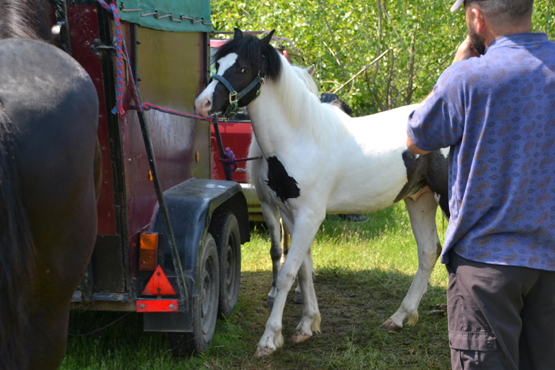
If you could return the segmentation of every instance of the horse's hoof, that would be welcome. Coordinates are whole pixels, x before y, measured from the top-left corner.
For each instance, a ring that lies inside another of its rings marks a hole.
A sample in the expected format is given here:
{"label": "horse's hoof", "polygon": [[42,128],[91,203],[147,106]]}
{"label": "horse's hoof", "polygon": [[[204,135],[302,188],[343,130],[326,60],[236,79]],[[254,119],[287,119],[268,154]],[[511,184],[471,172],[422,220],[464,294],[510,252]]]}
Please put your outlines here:
{"label": "horse's hoof", "polygon": [[276,350],[266,347],[262,348],[257,348],[257,350],[254,356],[255,357],[257,358],[264,357],[272,355],[275,351]]}
{"label": "horse's hoof", "polygon": [[301,332],[296,332],[291,339],[293,343],[299,343],[303,342],[307,340],[312,336]]}
{"label": "horse's hoof", "polygon": [[269,308],[273,308],[274,302],[274,298],[268,297],[267,301],[265,305],[265,306]]}
{"label": "horse's hoof", "polygon": [[303,304],[304,301],[303,300],[302,293],[300,292],[295,292],[295,296],[294,297],[293,302],[297,304]]}
{"label": "horse's hoof", "polygon": [[389,319],[381,325],[381,328],[388,330],[394,331],[398,331],[402,329],[402,326],[399,326],[396,324],[390,319]]}

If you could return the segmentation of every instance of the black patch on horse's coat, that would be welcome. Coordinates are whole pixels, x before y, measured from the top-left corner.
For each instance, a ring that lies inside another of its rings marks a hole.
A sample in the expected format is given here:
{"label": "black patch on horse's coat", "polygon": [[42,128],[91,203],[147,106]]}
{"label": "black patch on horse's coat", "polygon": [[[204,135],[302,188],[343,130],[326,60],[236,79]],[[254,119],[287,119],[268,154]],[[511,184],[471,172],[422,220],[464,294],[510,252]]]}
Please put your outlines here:
{"label": "black patch on horse's coat", "polygon": [[406,149],[402,154],[402,158],[406,168],[407,176],[407,182],[396,198],[395,202],[415,194],[425,186],[429,186],[432,191],[440,197],[439,204],[444,214],[448,217],[450,216],[448,204],[448,160],[443,156],[439,150],[433,151],[425,155],[418,156]]}
{"label": "black patch on horse's coat", "polygon": [[289,176],[283,164],[274,156],[268,158],[268,179],[266,182],[268,186],[272,189],[281,200],[283,202],[291,198],[296,198],[300,196],[300,190],[295,179]]}

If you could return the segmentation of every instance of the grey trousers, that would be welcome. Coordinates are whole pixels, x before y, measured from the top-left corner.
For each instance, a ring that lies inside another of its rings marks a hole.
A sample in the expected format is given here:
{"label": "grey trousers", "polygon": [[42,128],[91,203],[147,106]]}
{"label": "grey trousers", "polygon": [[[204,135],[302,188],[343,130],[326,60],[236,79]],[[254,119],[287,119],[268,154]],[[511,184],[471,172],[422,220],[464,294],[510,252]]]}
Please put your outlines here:
{"label": "grey trousers", "polygon": [[447,266],[449,277],[449,284],[447,293],[449,340],[451,351],[452,369],[547,370],[555,370],[555,272],[539,270],[522,267],[494,265],[474,262],[463,258],[451,250],[449,256],[450,262]]}

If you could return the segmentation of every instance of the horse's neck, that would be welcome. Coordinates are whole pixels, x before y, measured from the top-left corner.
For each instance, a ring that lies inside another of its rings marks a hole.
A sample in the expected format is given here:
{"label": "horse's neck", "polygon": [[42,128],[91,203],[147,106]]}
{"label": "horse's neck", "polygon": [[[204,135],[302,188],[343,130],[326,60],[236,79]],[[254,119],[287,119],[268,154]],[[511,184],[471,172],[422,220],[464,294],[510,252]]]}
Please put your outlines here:
{"label": "horse's neck", "polygon": [[49,18],[49,5],[47,0],[0,0],[0,39],[13,38],[28,38],[47,42],[51,42],[51,34]]}
{"label": "horse's neck", "polygon": [[249,115],[253,124],[253,129],[257,140],[265,155],[269,155],[273,152],[279,152],[291,142],[293,138],[302,137],[315,142],[324,143],[338,132],[344,130],[340,122],[332,117],[326,117],[318,97],[309,91],[305,84],[298,78],[290,65],[284,65],[278,81],[267,80],[262,88],[260,97],[248,106]]}

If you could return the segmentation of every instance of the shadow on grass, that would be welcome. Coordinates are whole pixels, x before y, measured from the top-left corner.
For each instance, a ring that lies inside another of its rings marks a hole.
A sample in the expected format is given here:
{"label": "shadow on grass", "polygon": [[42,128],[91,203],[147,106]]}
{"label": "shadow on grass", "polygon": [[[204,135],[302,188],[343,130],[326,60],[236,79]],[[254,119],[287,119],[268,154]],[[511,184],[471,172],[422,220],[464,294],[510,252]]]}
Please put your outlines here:
{"label": "shadow on grass", "polygon": [[[265,305],[266,297],[271,280],[270,272],[243,272],[238,309],[229,319],[220,321],[211,347],[205,354],[187,359],[173,358],[167,350],[164,333],[142,333],[142,319],[140,314],[134,314],[99,333],[88,337],[70,337],[63,369],[178,369],[366,369],[445,369],[450,367],[446,317],[428,315],[435,306],[446,302],[444,288],[430,287],[423,297],[419,310],[421,318],[415,327],[405,328],[399,332],[390,332],[379,328],[382,322],[397,310],[412,280],[412,276],[389,272],[372,270],[349,272],[333,269],[319,269],[316,274],[315,287],[322,319],[321,332],[304,343],[294,345],[290,340],[302,314],[302,306],[292,303],[293,289],[289,294],[283,317],[284,348],[269,358],[257,359],[253,358],[257,343],[264,330],[270,311]],[[72,312],[69,332],[78,333],[91,331],[121,317],[122,313],[88,312]]]}
{"label": "shadow on grass", "polygon": [[[370,213],[360,214],[368,219],[364,222],[354,222],[341,219],[339,215],[331,214],[327,215],[325,219],[319,228],[315,238],[315,242],[326,242],[332,240],[343,240],[352,237],[369,240],[379,236],[385,233],[410,230],[411,227],[407,212],[403,203],[399,203],[382,210]],[[268,228],[264,222],[250,222],[251,233],[262,237],[269,238]]]}

